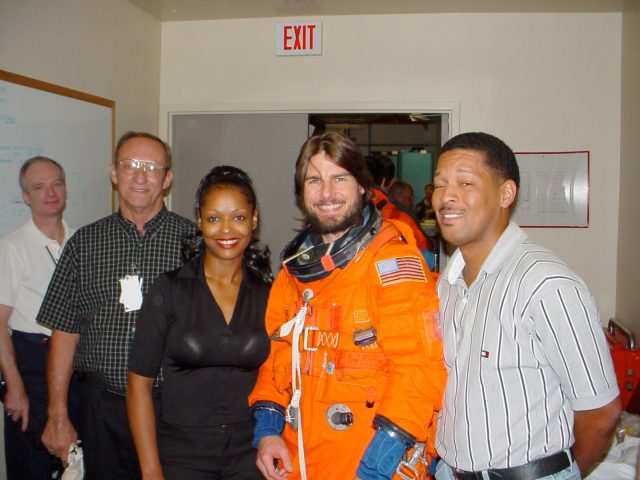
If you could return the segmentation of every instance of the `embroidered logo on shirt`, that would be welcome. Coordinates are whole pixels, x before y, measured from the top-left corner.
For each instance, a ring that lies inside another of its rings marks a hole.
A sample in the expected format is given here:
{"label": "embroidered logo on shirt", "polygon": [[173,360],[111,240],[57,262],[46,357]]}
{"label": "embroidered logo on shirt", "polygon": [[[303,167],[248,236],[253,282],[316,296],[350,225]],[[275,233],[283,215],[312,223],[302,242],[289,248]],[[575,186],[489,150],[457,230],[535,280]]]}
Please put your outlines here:
{"label": "embroidered logo on shirt", "polygon": [[393,258],[376,262],[375,266],[378,274],[381,285],[383,286],[406,281],[414,281],[427,282],[420,260],[416,257],[400,257],[398,258]]}
{"label": "embroidered logo on shirt", "polygon": [[489,358],[489,351],[483,350],[481,350],[481,357],[485,358]]}

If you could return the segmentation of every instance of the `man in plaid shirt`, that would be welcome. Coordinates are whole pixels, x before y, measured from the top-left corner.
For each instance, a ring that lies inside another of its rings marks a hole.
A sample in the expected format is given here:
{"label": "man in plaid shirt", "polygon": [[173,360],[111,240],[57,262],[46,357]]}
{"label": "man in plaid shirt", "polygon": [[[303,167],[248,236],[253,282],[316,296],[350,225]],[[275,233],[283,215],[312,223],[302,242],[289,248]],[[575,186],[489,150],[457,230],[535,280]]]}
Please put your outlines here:
{"label": "man in plaid shirt", "polygon": [[[118,192],[119,211],[80,229],[69,241],[57,267],[37,318],[52,329],[47,372],[49,394],[47,423],[42,438],[46,448],[66,462],[70,445],[78,439],[82,441],[87,477],[92,479],[138,479],[140,475],[137,458],[128,427],[125,404],[125,392],[128,354],[143,296],[158,275],[181,265],[181,245],[184,238],[196,231],[193,223],[167,210],[163,202],[163,192],[172,184],[171,150],[161,139],[147,133],[129,132],[119,139],[110,169],[110,177]],[[69,386],[74,370],[79,378],[81,411],[77,433],[69,420],[67,404]]]}

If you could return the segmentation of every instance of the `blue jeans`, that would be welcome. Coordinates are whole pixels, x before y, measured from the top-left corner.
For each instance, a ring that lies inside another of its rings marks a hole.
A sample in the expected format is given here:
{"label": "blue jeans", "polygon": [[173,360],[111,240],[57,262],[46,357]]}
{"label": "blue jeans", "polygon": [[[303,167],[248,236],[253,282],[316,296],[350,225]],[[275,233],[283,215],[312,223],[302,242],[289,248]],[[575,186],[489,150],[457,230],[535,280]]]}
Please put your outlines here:
{"label": "blue jeans", "polygon": [[[537,480],[581,480],[579,468],[574,460],[571,465],[565,469],[554,474],[536,479]],[[453,474],[451,467],[441,460],[439,461],[436,469],[435,478],[437,480],[456,480]],[[485,480],[489,480],[489,475],[485,472],[483,472],[483,477]]]}

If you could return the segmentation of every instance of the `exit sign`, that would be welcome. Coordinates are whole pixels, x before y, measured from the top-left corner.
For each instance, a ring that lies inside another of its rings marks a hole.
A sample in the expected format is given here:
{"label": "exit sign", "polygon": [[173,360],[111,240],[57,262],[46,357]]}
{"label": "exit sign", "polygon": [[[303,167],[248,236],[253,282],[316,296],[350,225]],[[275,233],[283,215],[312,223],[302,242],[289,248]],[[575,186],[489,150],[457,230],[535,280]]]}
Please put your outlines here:
{"label": "exit sign", "polygon": [[276,22],[276,55],[280,56],[301,55],[322,55],[322,22]]}

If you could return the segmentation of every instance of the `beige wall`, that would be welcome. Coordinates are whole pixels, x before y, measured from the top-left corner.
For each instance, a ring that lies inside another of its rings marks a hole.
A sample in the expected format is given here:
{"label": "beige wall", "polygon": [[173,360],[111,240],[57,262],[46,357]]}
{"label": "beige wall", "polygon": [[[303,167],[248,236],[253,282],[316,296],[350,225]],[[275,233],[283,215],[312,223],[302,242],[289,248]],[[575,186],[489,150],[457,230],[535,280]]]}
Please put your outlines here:
{"label": "beige wall", "polygon": [[130,129],[156,132],[158,128],[158,103],[160,76],[160,22],[126,0],[56,0],[52,2],[45,0],[0,0],[0,69],[115,100],[116,104],[116,136]]}
{"label": "beige wall", "polygon": [[460,126],[454,125],[454,131],[486,130],[503,138],[517,151],[591,151],[591,176],[590,227],[586,229],[529,229],[531,237],[556,251],[590,284],[604,320],[614,315],[616,300],[616,278],[620,149],[620,82],[622,13],[561,14],[435,14],[322,17],[324,38],[322,57],[275,57],[274,50],[275,19],[261,19],[163,23],[160,112],[179,110],[253,110],[289,108],[311,111],[318,107],[339,109],[356,106],[363,108],[383,104],[387,107],[458,102]]}
{"label": "beige wall", "polygon": [[623,15],[622,44],[622,119],[620,177],[620,206],[618,239],[616,315],[621,321],[629,326],[640,336],[640,290],[638,286],[638,272],[640,272],[640,258],[638,244],[640,237],[640,222],[638,218],[638,208],[640,204],[640,189],[637,184],[640,177],[640,98],[638,94],[640,78],[640,2],[627,2],[628,8]]}
{"label": "beige wall", "polygon": [[591,227],[584,230],[528,230],[533,239],[556,250],[590,284],[605,320],[616,312],[623,321],[636,321],[640,299],[634,282],[640,259],[635,243],[640,234],[637,219],[640,138],[637,133],[640,116],[636,88],[640,80],[637,49],[640,24],[638,9],[624,13],[562,14],[458,14],[334,17],[317,18],[324,22],[324,53],[321,57],[283,58],[274,57],[275,19],[166,23],[161,23],[123,0],[0,0],[0,68],[116,100],[116,134],[131,129],[156,131],[159,123],[166,128],[164,117],[158,115],[158,97],[161,112],[190,109],[275,110],[282,105],[303,111],[317,107],[404,108],[412,104],[459,104],[454,131],[485,130],[504,138],[516,151],[589,149],[591,153]]}
{"label": "beige wall", "polygon": [[[130,129],[147,130],[156,133],[158,126],[158,103],[160,76],[160,22],[141,10],[124,0],[0,0],[0,69],[115,100],[116,104],[116,136]],[[5,478],[3,438],[0,434],[0,480]],[[0,415],[0,432],[3,427],[3,415]],[[106,157],[105,168],[109,161]]]}

